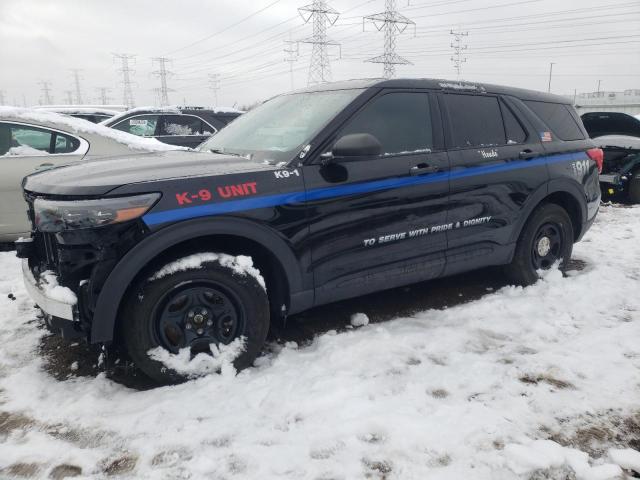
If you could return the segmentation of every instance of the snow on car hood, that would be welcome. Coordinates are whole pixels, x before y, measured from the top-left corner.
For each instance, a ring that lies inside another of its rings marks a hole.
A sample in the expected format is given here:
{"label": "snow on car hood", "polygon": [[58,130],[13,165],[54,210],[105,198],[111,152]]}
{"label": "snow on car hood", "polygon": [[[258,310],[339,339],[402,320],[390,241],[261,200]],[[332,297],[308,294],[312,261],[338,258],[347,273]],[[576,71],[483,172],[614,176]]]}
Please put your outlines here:
{"label": "snow on car hood", "polygon": [[86,120],[47,111],[14,107],[0,107],[0,120],[16,121],[41,125],[45,127],[54,128],[79,135],[86,134],[108,138],[126,146],[133,150],[152,151],[163,151],[184,149],[186,148],[162,143],[155,139],[136,136],[125,132],[109,128],[103,125],[92,123]]}

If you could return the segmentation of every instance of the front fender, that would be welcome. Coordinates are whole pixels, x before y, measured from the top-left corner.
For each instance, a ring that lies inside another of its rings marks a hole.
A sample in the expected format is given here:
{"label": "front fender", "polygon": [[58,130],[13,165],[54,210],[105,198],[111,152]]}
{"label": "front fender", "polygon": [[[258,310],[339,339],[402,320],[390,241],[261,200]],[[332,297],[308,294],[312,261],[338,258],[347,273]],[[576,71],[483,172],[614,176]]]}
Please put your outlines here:
{"label": "front fender", "polygon": [[291,295],[312,288],[312,279],[302,273],[301,265],[287,241],[276,232],[256,222],[247,219],[218,217],[214,218],[202,218],[176,223],[153,232],[124,255],[109,274],[102,288],[97,301],[91,329],[91,343],[108,342],[112,340],[118,312],[127,290],[140,271],[164,251],[185,241],[200,237],[219,234],[239,236],[255,242],[273,253],[282,266],[287,278]]}

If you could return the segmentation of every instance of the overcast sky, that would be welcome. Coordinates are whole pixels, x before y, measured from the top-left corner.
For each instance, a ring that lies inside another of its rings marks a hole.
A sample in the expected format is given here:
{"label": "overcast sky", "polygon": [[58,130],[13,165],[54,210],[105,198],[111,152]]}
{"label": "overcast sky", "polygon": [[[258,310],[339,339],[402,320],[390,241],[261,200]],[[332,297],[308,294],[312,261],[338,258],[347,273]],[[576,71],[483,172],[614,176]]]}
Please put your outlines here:
{"label": "overcast sky", "polygon": [[[285,39],[301,40],[311,35],[312,25],[306,24],[296,11],[312,0],[135,0],[0,0],[0,88],[7,103],[38,104],[42,99],[39,81],[50,81],[54,103],[67,103],[67,90],[74,90],[71,69],[81,69],[81,86],[85,103],[97,102],[97,87],[108,87],[112,103],[122,103],[122,87],[112,53],[136,54],[133,92],[137,105],[155,104],[158,79],[152,76],[152,57],[165,56],[174,59],[168,68],[176,74],[168,79],[172,104],[214,105],[213,92],[208,89],[208,74],[219,74],[218,105],[245,105],[291,89],[289,63],[285,62]],[[550,62],[554,62],[551,90],[556,93],[596,91],[599,79],[603,90],[640,89],[640,0],[397,0],[398,10],[416,23],[397,38],[397,52],[414,64],[397,67],[397,77],[431,77],[456,79],[451,57],[451,28],[468,32],[462,76],[465,80],[497,83],[547,91]],[[329,38],[341,43],[343,48],[330,47],[332,79],[382,76],[382,65],[363,62],[383,52],[384,35],[369,23],[363,32],[362,16],[384,11],[384,0],[334,0],[328,3],[342,15],[328,31]],[[293,63],[295,88],[306,87],[311,45],[300,43],[298,60]]]}

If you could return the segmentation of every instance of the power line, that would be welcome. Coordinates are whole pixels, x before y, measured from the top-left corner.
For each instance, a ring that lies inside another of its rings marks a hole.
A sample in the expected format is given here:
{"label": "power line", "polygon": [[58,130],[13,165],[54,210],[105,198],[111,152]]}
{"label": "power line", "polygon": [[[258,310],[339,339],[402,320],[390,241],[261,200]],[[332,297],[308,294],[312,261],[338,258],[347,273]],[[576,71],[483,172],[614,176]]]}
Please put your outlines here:
{"label": "power line", "polygon": [[289,40],[285,41],[285,47],[284,51],[287,55],[284,61],[289,63],[290,77],[290,87],[293,92],[294,88],[294,78],[293,63],[297,61],[299,57],[299,44],[291,40],[291,31],[289,34]]}
{"label": "power line", "polygon": [[49,81],[43,81],[45,80],[38,82],[41,88],[42,94],[41,104],[43,103],[46,105],[51,105],[55,102],[53,102],[53,97],[51,94],[51,82]]}
{"label": "power line", "polygon": [[263,12],[272,7],[282,0],[276,0],[265,7],[264,7],[256,11],[236,22],[212,34],[191,43],[177,49],[176,49],[166,53],[171,54],[176,52],[181,51],[203,42],[229,30],[234,27],[242,23]]}
{"label": "power line", "polygon": [[[76,99],[76,103],[80,105],[84,103],[81,91],[80,82],[80,70],[78,69],[72,69],[71,71],[73,76],[74,82],[75,91]],[[70,104],[73,103],[72,101]]]}
{"label": "power line", "polygon": [[159,96],[159,102],[160,106],[169,106],[169,101],[168,92],[173,90],[169,88],[168,89],[167,78],[173,75],[173,72],[168,71],[166,68],[166,64],[171,61],[169,58],[163,57],[156,57],[152,59],[152,64],[158,63],[158,70],[152,72],[152,74],[160,79]]}
{"label": "power line", "polygon": [[111,90],[110,88],[104,87],[99,87],[95,89],[99,94],[99,102],[103,105],[109,105],[111,101],[111,99],[108,95]]}
{"label": "power line", "polygon": [[132,88],[131,76],[136,72],[130,68],[130,63],[132,60],[135,64],[135,55],[123,53],[119,54],[114,53],[113,56],[115,60],[119,60],[121,63],[121,67],[118,71],[122,74],[123,102],[123,104],[130,108],[134,106],[135,104]]}
{"label": "power line", "polygon": [[306,24],[312,22],[313,26],[313,32],[312,36],[299,41],[302,43],[312,44],[312,53],[309,70],[308,81],[308,85],[323,83],[330,81],[331,75],[331,71],[328,50],[329,45],[337,46],[341,45],[327,37],[327,30],[328,26],[334,25],[339,17],[339,13],[327,4],[325,0],[313,0],[313,3],[304,7],[298,9],[300,15]]}
{"label": "power line", "polygon": [[74,103],[73,98],[73,91],[71,90],[65,90],[64,92],[66,95],[66,101],[68,105],[72,105]]}
{"label": "power line", "polygon": [[220,88],[220,85],[219,74],[210,74],[208,75],[209,83],[209,89],[213,92],[215,104],[215,106],[218,106],[218,92]]}
{"label": "power line", "polygon": [[407,65],[412,63],[410,61],[396,54],[396,36],[404,32],[409,25],[416,25],[413,21],[401,14],[396,9],[396,0],[385,0],[385,12],[367,16],[363,18],[363,31],[366,23],[371,21],[378,31],[384,30],[384,35],[385,41],[383,54],[366,60],[367,62],[376,63],[382,63],[384,66],[384,78],[391,78],[395,76],[395,69],[396,65]]}
{"label": "power line", "polygon": [[457,80],[460,80],[461,74],[462,65],[466,62],[467,58],[462,54],[467,50],[468,46],[467,44],[462,44],[461,42],[462,38],[468,36],[468,32],[454,31],[453,29],[449,32],[455,38],[450,45],[453,50],[453,55],[450,59],[452,62],[456,71]]}

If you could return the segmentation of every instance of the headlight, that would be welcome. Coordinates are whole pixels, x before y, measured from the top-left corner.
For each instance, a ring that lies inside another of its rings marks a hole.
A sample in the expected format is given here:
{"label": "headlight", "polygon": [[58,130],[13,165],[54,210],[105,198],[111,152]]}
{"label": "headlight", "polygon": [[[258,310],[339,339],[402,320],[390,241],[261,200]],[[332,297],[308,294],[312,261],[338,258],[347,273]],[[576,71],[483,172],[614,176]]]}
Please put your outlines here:
{"label": "headlight", "polygon": [[136,196],[98,199],[94,200],[63,201],[40,199],[36,199],[34,203],[35,223],[36,228],[43,232],[59,232],[65,230],[92,228],[129,221],[141,217],[153,206],[160,197],[160,193],[153,193]]}

